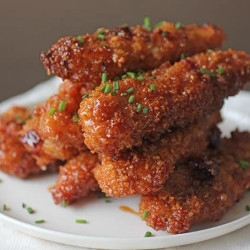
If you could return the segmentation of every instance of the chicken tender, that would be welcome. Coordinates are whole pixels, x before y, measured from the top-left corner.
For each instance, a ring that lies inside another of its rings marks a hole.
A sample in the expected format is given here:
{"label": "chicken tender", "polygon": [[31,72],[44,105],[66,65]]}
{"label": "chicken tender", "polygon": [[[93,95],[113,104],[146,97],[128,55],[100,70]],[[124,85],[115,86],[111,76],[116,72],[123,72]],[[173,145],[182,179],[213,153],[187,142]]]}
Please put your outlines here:
{"label": "chicken tender", "polygon": [[156,194],[142,195],[140,202],[140,213],[145,219],[148,225],[157,230],[165,230],[171,233],[183,233],[189,230],[191,225],[207,221],[217,221],[224,215],[226,211],[238,201],[250,187],[250,132],[239,132],[237,131],[232,133],[232,139],[226,138],[222,140],[220,149],[214,150],[208,149],[204,154],[203,158],[190,160],[188,163],[179,165],[176,169],[174,173],[172,173],[163,190]]}
{"label": "chicken tender", "polygon": [[223,104],[224,98],[237,94],[239,90],[243,88],[245,84],[250,78],[250,56],[244,52],[236,51],[230,49],[224,52],[220,51],[210,53],[200,54],[184,59],[170,67],[168,63],[155,70],[136,77],[136,73],[128,72],[125,79],[113,82],[109,81],[100,85],[87,98],[83,100],[79,111],[80,123],[83,129],[86,144],[92,152],[108,154],[114,154],[127,148],[131,148],[142,144],[143,139],[147,139],[153,141],[159,139],[160,135],[172,127],[183,127],[221,108]]}
{"label": "chicken tender", "polygon": [[87,195],[91,191],[96,191],[99,189],[93,173],[93,168],[99,163],[97,155],[92,154],[88,151],[82,153],[68,161],[65,165],[60,167],[60,172],[56,184],[51,188],[51,192],[53,196],[54,200],[56,204],[61,203],[63,199],[67,205],[78,199]]}
{"label": "chicken tender", "polygon": [[190,55],[219,47],[220,47],[225,39],[225,35],[221,28],[211,25],[207,25],[200,26],[194,25],[184,26],[176,28],[174,24],[167,22],[163,22],[159,27],[149,30],[142,26],[130,27],[127,26],[114,28],[109,30],[104,28],[98,29],[96,33],[83,35],[76,37],[64,37],[54,44],[47,54],[43,52],[41,55],[41,60],[47,70],[48,74],[52,73],[64,79],[69,79],[74,82],[82,82],[88,88],[93,88],[101,83],[102,73],[106,72],[110,80],[117,76],[121,75],[127,71],[134,71],[140,69],[148,70],[157,67],[162,63],[166,61],[173,62],[180,59],[182,54]]}
{"label": "chicken tender", "polygon": [[216,124],[221,121],[219,113],[215,113],[197,123],[193,124],[186,128],[176,129],[163,135],[160,140],[154,143],[144,142],[141,147],[126,151],[114,156],[102,155],[101,160],[102,164],[97,166],[94,170],[95,177],[101,189],[107,196],[118,197],[118,198],[123,197],[156,192],[162,189],[169,175],[173,170],[174,166],[177,161],[191,156],[195,157],[200,156],[211,140],[211,135],[214,142],[214,132]]}

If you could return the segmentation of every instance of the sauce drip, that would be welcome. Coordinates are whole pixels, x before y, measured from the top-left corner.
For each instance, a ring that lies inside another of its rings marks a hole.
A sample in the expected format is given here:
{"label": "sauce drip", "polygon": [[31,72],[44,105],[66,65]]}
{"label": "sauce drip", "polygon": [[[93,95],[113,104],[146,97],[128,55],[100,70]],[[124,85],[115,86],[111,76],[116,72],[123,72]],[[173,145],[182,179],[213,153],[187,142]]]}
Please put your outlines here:
{"label": "sauce drip", "polygon": [[125,212],[131,213],[139,216],[139,212],[138,212],[127,206],[122,206],[118,207],[121,208],[119,209]]}

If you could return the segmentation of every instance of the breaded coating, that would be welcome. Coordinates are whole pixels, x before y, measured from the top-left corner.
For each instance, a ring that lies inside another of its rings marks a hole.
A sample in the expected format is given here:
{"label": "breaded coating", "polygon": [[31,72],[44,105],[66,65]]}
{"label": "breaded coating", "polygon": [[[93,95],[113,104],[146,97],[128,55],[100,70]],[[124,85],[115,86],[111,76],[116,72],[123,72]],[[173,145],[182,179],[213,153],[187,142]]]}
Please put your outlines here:
{"label": "breaded coating", "polygon": [[207,221],[217,221],[224,215],[226,211],[238,201],[250,187],[250,132],[239,132],[237,131],[232,133],[232,139],[226,138],[222,140],[220,149],[214,150],[209,149],[204,154],[203,158],[190,160],[189,163],[179,165],[171,175],[163,190],[156,194],[142,195],[140,202],[140,214],[144,216],[147,224],[157,230],[165,230],[171,233],[183,233],[189,230],[191,225]]}
{"label": "breaded coating", "polygon": [[27,108],[14,106],[5,113],[0,116],[0,169],[8,174],[13,175],[19,178],[24,178],[31,174],[37,173],[41,171],[39,167],[37,166],[35,161],[28,153],[23,145],[20,140],[19,133],[27,119],[30,119],[30,112]]}
{"label": "breaded coating", "polygon": [[219,113],[216,113],[186,128],[181,128],[170,131],[162,136],[160,140],[154,143],[144,142],[141,147],[126,151],[114,156],[102,155],[101,160],[101,165],[97,166],[94,170],[95,177],[101,189],[107,196],[118,197],[118,198],[123,197],[156,192],[162,189],[169,175],[173,171],[175,163],[179,160],[182,160],[190,156],[196,157],[201,155],[204,150],[210,142],[211,135],[214,138],[214,129],[217,123],[221,121]]}
{"label": "breaded coating", "polygon": [[119,90],[113,92],[112,85],[117,87],[117,83],[109,81],[96,88],[87,98],[83,100],[79,111],[80,123],[83,129],[85,138],[85,142],[92,152],[110,154],[117,153],[122,150],[136,146],[141,146],[143,139],[148,139],[153,141],[158,139],[160,135],[172,127],[183,127],[221,108],[223,104],[224,98],[237,94],[239,90],[243,88],[245,84],[250,78],[250,56],[243,52],[230,49],[224,52],[220,51],[210,53],[200,54],[184,59],[170,67],[168,63],[150,73],[149,72],[137,78],[131,73],[124,79],[119,81]]}
{"label": "breaded coating", "polygon": [[47,70],[48,74],[52,73],[64,79],[69,79],[74,82],[83,82],[86,88],[93,88],[101,83],[101,79],[102,73],[107,72],[109,80],[128,71],[135,71],[139,69],[149,70],[159,66],[163,62],[168,61],[173,62],[180,59],[182,53],[189,55],[220,47],[226,38],[221,28],[211,25],[207,25],[199,26],[195,25],[183,26],[177,29],[174,24],[167,22],[163,22],[160,26],[150,31],[141,26],[131,27],[119,27],[108,30],[103,28],[99,29],[93,34],[88,34],[77,37],[65,37],[56,42],[47,53],[42,52],[41,56],[41,60]]}
{"label": "breaded coating", "polygon": [[92,154],[88,151],[82,153],[68,161],[65,165],[60,167],[60,172],[56,184],[51,188],[51,192],[53,197],[56,204],[62,203],[63,198],[67,205],[78,199],[87,195],[91,191],[98,191],[98,185],[95,179],[92,171],[95,166],[99,163],[97,155]]}
{"label": "breaded coating", "polygon": [[27,122],[22,131],[22,140],[28,150],[36,159],[39,166],[46,165],[58,159],[61,160],[66,160],[71,158],[86,149],[81,129],[78,123],[78,111],[80,103],[82,99],[82,95],[86,93],[81,83],[73,83],[70,81],[65,81],[60,87],[58,93],[50,97],[44,102],[36,107],[35,108],[32,119]]}

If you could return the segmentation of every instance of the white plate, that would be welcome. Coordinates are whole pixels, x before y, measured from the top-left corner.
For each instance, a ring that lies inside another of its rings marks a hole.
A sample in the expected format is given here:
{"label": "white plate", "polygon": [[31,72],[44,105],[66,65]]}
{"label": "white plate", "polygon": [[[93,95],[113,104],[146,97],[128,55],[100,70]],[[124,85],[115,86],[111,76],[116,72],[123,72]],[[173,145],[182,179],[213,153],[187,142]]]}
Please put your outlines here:
{"label": "white plate", "polygon": [[[250,223],[250,214],[246,212],[245,207],[250,201],[250,193],[248,192],[243,199],[232,208],[228,212],[219,222],[211,223],[205,223],[193,227],[191,232],[178,235],[171,235],[161,231],[157,232],[146,226],[144,221],[137,217],[136,215],[124,212],[119,209],[119,205],[125,205],[137,210],[139,199],[138,197],[123,199],[111,199],[112,203],[105,203],[105,199],[99,199],[94,196],[91,198],[83,199],[75,204],[64,208],[54,205],[48,187],[55,183],[56,175],[44,175],[26,180],[20,180],[0,173],[0,177],[3,181],[0,185],[0,209],[4,203],[10,208],[8,211],[0,213],[0,218],[22,232],[41,238],[70,245],[95,248],[118,249],[146,249],[176,246],[198,242],[214,238],[228,233],[238,229]],[[250,94],[246,92],[241,92],[238,96],[231,98],[224,107],[222,113],[225,119],[224,123],[221,126],[224,134],[228,135],[231,130],[237,127],[243,130],[250,130]],[[13,104],[26,105],[32,105],[43,100],[49,95],[56,91],[58,84],[58,79],[53,79],[48,82],[39,86],[25,94],[11,99],[5,102],[0,105],[0,113]],[[33,214],[28,214],[26,210],[22,208],[22,202],[28,205],[37,211]],[[86,224],[76,224],[74,220],[79,218],[86,219],[90,223]],[[151,231],[155,237],[148,238],[144,238],[145,231]],[[33,222],[39,219],[45,219],[46,223],[37,225]]]}

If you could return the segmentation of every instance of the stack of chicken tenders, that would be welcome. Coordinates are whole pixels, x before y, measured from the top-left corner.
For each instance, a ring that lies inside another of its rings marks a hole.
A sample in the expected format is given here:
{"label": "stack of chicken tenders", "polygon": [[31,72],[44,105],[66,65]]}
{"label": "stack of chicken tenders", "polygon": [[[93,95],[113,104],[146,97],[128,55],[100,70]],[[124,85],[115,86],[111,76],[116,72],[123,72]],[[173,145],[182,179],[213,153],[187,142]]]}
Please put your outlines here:
{"label": "stack of chicken tenders", "polygon": [[0,116],[0,167],[3,172],[23,178],[46,171],[55,171],[59,168],[59,176],[51,191],[56,204],[64,203],[68,205],[93,191],[103,191],[107,196],[118,198],[140,195],[139,213],[148,225],[157,230],[165,230],[170,233],[181,233],[189,231],[191,225],[202,222],[219,220],[227,210],[239,200],[250,187],[250,132],[233,131],[230,138],[221,138],[221,132],[217,126],[222,120],[220,114],[225,98],[236,95],[250,79],[250,55],[244,52],[231,49],[224,51],[218,50],[226,39],[222,28],[212,25],[186,25],[169,23],[164,21],[152,26],[149,19],[145,18],[144,26],[122,26],[111,29],[100,28],[93,34],[81,35],[77,37],[65,37],[56,42],[47,53],[42,52],[41,59],[48,74],[57,74],[63,81],[56,94],[34,108],[32,112],[23,107],[14,107]]}

